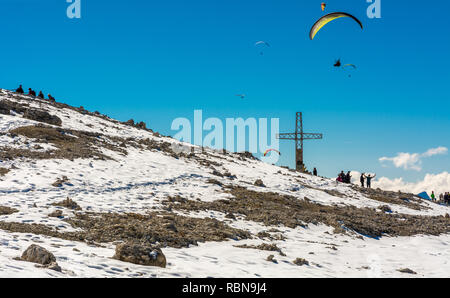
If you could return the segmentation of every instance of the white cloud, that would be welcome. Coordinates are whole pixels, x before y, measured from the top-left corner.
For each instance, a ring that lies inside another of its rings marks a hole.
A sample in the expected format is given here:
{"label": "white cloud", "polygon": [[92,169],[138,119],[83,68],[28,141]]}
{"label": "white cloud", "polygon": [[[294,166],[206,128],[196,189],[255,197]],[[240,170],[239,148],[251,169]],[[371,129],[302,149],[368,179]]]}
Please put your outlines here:
{"label": "white cloud", "polygon": [[415,182],[407,182],[400,178],[391,179],[384,177],[378,179],[372,183],[373,187],[378,188],[378,187],[385,190],[410,192],[416,194],[426,191],[430,195],[432,190],[437,195],[447,192],[450,192],[450,172],[443,172],[439,174],[426,174],[423,180]]}
{"label": "white cloud", "polygon": [[379,162],[391,161],[396,168],[403,168],[406,170],[414,170],[419,171],[421,170],[422,158],[430,157],[435,155],[439,155],[446,154],[449,150],[445,147],[438,147],[436,148],[432,148],[421,154],[417,153],[407,153],[403,152],[399,153],[394,157],[383,157],[379,158]]}
{"label": "white cloud", "polygon": [[448,150],[446,147],[441,147],[443,146],[435,148],[430,149],[426,152],[421,155],[424,157],[429,157],[434,155],[445,154],[449,151]]}
{"label": "white cloud", "polygon": [[[415,182],[407,182],[400,178],[390,179],[385,177],[377,178],[372,183],[372,188],[379,188],[384,190],[395,191],[400,191],[409,193],[418,194],[425,191],[430,195],[432,190],[437,195],[447,192],[450,192],[450,173],[446,171],[439,174],[426,174],[423,180]],[[361,173],[357,171],[351,171],[352,179],[352,183],[360,185],[360,177]]]}

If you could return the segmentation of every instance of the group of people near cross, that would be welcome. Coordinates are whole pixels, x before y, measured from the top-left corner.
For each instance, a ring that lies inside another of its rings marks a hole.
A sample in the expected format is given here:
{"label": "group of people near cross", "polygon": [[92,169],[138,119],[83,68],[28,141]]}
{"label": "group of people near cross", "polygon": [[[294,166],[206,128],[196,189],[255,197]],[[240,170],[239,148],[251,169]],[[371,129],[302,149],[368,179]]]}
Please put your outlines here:
{"label": "group of people near cross", "polygon": [[[371,174],[366,175],[365,173],[362,173],[360,177],[360,179],[361,187],[365,188],[365,184],[367,188],[371,188],[371,185],[372,179],[376,177],[376,173],[372,176]],[[337,179],[335,180],[342,183],[351,183],[351,173],[349,170],[346,175],[342,170],[340,174],[339,172]]]}

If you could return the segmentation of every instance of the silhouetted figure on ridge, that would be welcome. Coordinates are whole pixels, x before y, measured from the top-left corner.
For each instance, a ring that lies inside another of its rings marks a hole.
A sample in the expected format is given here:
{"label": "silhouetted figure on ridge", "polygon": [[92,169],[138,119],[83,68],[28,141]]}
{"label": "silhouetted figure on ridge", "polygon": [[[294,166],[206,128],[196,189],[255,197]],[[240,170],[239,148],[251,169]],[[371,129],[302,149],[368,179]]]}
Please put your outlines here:
{"label": "silhouetted figure on ridge", "polygon": [[19,87],[19,88],[16,89],[16,93],[23,94],[24,94],[24,91],[21,84]]}

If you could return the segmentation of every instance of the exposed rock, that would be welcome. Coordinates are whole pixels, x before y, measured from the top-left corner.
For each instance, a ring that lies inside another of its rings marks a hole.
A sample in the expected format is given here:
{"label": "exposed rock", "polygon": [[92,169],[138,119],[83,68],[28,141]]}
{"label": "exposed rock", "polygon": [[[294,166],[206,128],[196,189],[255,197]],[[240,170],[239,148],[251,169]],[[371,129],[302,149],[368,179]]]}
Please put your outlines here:
{"label": "exposed rock", "polygon": [[254,183],[255,186],[264,187],[265,187],[265,185],[261,179],[257,179]]}
{"label": "exposed rock", "polygon": [[18,210],[17,209],[4,206],[0,206],[0,215],[7,215],[12,214],[18,212]]}
{"label": "exposed rock", "polygon": [[136,124],[136,127],[142,129],[146,129],[146,125],[145,122],[141,122],[143,121],[139,122],[140,123]]}
{"label": "exposed rock", "polygon": [[49,124],[59,126],[61,126],[62,122],[62,121],[59,117],[52,115],[45,111],[30,108],[30,109],[26,110],[22,117],[32,120]]}
{"label": "exposed rock", "polygon": [[413,274],[417,274],[416,272],[408,268],[404,268],[402,269],[401,269],[396,270],[402,273]]}
{"label": "exposed rock", "polygon": [[61,210],[57,210],[47,215],[50,217],[54,217],[59,218],[63,217],[63,212]]}
{"label": "exposed rock", "polygon": [[300,258],[296,258],[293,262],[294,264],[298,266],[309,265],[309,263],[306,259]]}
{"label": "exposed rock", "polygon": [[0,177],[5,175],[10,171],[9,169],[0,167]]}
{"label": "exposed rock", "polygon": [[57,179],[53,184],[52,182],[52,186],[57,187],[62,187],[64,183],[65,184],[69,182],[69,180],[67,176],[62,176],[64,177],[58,178]]}
{"label": "exposed rock", "polygon": [[30,262],[36,263],[42,265],[38,267],[40,267],[57,271],[61,273],[61,267],[57,264],[55,256],[50,252],[44,248],[34,244],[33,244],[27,248],[21,256],[20,260]]}
{"label": "exposed rock", "polygon": [[225,218],[236,220],[236,218],[234,214],[230,212],[229,214],[228,212],[225,216]]}
{"label": "exposed rock", "polygon": [[148,266],[156,266],[164,268],[166,267],[166,258],[162,252],[160,248],[153,247],[149,245],[142,245],[134,243],[129,242],[117,245],[116,248],[115,254],[113,258],[118,260],[131,263]]}
{"label": "exposed rock", "polygon": [[274,257],[274,255],[269,255],[266,260],[270,262],[272,262],[277,264],[278,262]]}
{"label": "exposed rock", "polygon": [[76,202],[69,198],[66,199],[60,202],[54,203],[51,205],[56,206],[64,207],[66,208],[79,211],[79,210],[83,210],[81,208]]}
{"label": "exposed rock", "polygon": [[384,205],[380,206],[377,208],[384,212],[391,213],[392,213],[392,212],[391,208],[387,205]]}
{"label": "exposed rock", "polygon": [[281,256],[285,256],[285,255],[280,248],[278,248],[276,244],[271,244],[263,243],[261,244],[256,246],[254,245],[246,245],[248,244],[240,245],[235,245],[235,247],[242,248],[249,248],[261,250],[268,251],[275,251],[279,252]]}
{"label": "exposed rock", "polygon": [[210,178],[212,179],[208,179],[206,182],[210,184],[214,184],[219,186],[223,186],[223,184],[219,181],[215,179]]}

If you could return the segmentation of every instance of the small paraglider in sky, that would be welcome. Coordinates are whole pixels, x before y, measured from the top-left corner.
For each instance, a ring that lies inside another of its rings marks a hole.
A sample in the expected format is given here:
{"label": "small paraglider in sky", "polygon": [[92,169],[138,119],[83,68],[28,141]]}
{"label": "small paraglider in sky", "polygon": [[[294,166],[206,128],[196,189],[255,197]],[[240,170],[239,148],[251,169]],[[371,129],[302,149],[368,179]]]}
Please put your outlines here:
{"label": "small paraglider in sky", "polygon": [[279,153],[277,154],[281,155],[280,151],[279,151],[275,149],[269,149],[265,151],[264,156],[265,157],[268,153],[273,151]]}
{"label": "small paraglider in sky", "polygon": [[[346,64],[342,66],[343,69],[350,68],[348,67],[355,69],[357,68],[356,65],[352,64]],[[349,74],[348,77],[351,77],[351,74]]]}
{"label": "small paraglider in sky", "polygon": [[334,12],[336,13],[331,13],[324,16],[319,19],[312,27],[309,35],[311,40],[313,40],[315,36],[318,32],[320,30],[326,25],[330,22],[336,19],[340,18],[347,17],[352,19],[359,24],[359,25],[363,30],[363,26],[360,20],[359,20],[355,17],[347,13],[341,12]]}
{"label": "small paraglider in sky", "polygon": [[260,55],[264,55],[264,53],[263,49],[270,47],[270,44],[264,41],[259,41],[255,43],[255,46],[261,49],[260,54]]}
{"label": "small paraglider in sky", "polygon": [[358,68],[353,64],[346,64],[342,67],[344,68],[349,67],[353,67],[354,69]]}
{"label": "small paraglider in sky", "polygon": [[322,11],[324,11],[326,7],[326,3],[324,1],[323,3],[322,1],[321,6]]}
{"label": "small paraglider in sky", "polygon": [[334,67],[341,67],[341,62],[339,58],[338,61],[337,59],[334,65]]}
{"label": "small paraglider in sky", "polygon": [[241,98],[242,99],[243,99],[247,96],[244,94],[237,94],[236,96]]}

